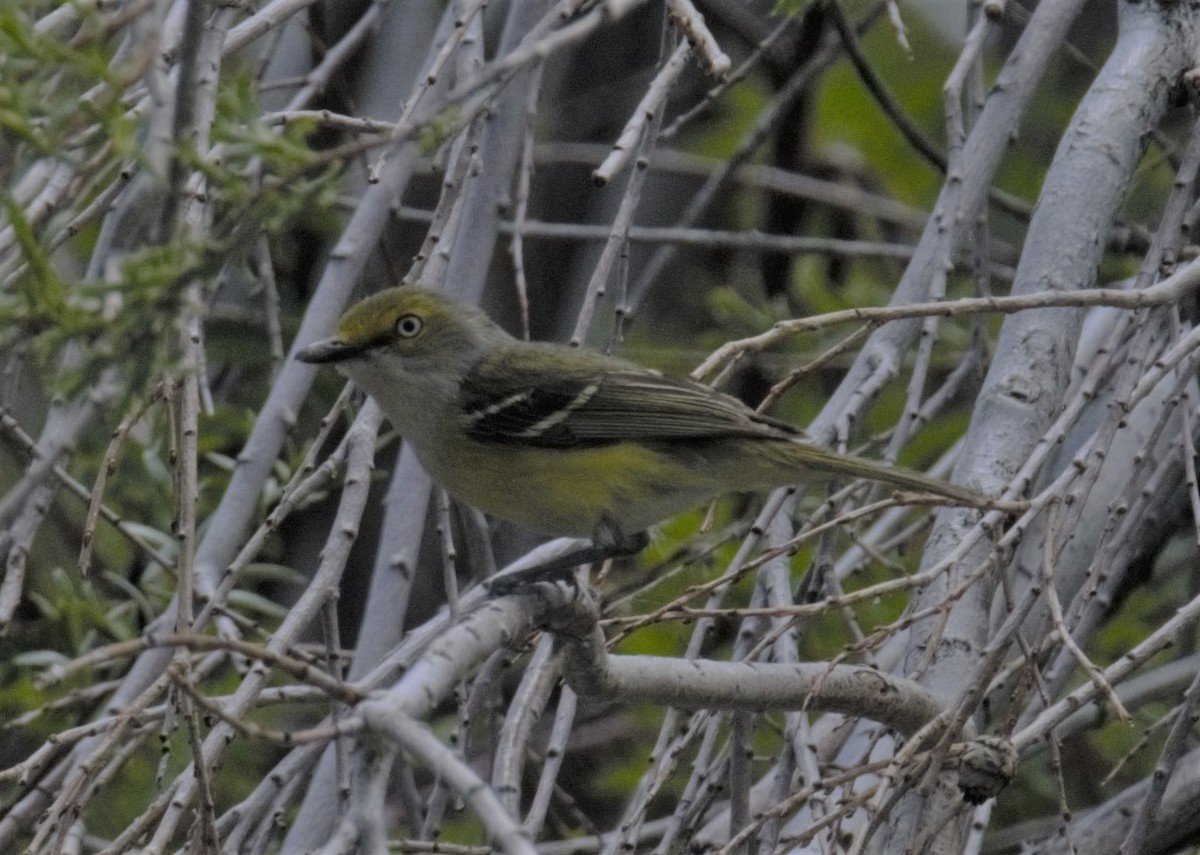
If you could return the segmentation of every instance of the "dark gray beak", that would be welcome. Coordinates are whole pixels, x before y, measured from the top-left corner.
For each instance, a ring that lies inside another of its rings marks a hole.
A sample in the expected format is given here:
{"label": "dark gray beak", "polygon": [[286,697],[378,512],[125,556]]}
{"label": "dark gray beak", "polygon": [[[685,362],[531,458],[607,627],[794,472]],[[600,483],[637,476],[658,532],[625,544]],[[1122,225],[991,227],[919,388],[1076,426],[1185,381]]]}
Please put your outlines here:
{"label": "dark gray beak", "polygon": [[335,363],[358,356],[363,352],[362,348],[353,346],[335,337],[318,341],[300,350],[295,354],[295,358],[302,362],[316,364],[326,364]]}

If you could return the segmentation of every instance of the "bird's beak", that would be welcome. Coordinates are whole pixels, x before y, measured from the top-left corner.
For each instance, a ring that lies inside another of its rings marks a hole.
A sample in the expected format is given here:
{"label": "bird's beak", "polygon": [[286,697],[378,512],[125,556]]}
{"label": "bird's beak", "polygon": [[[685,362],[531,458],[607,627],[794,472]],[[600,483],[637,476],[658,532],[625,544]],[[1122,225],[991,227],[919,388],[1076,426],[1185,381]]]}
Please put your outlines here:
{"label": "bird's beak", "polygon": [[326,364],[340,362],[358,355],[362,352],[362,348],[351,345],[339,338],[335,337],[315,342],[296,352],[295,358],[302,362],[316,364]]}

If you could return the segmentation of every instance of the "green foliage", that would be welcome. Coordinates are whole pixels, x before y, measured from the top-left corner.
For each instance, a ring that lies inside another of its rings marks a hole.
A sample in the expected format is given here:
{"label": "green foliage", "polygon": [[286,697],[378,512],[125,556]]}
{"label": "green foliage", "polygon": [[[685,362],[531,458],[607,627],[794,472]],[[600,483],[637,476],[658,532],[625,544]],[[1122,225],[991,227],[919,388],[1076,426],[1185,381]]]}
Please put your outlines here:
{"label": "green foliage", "polygon": [[0,200],[19,244],[30,266],[30,274],[21,280],[24,316],[20,316],[18,327],[26,334],[34,334],[39,330],[52,326],[63,321],[66,313],[66,301],[64,285],[51,264],[48,254],[38,241],[23,209],[10,197],[5,195]]}
{"label": "green foliage", "polygon": [[[64,41],[49,34],[40,34],[34,31],[27,7],[20,3],[7,2],[0,5],[0,104],[0,150],[11,151],[23,148],[26,157],[55,156],[64,150],[64,141],[73,140],[83,130],[82,122],[98,119],[97,106],[121,88],[122,82],[111,67],[111,47],[100,40]],[[9,163],[8,167],[20,167],[20,163]]]}
{"label": "green foliage", "polygon": [[457,133],[462,130],[462,118],[460,109],[456,105],[451,105],[442,110],[439,114],[424,123],[419,132],[418,139],[420,151],[424,156],[431,157],[437,152]]}
{"label": "green foliage", "polygon": [[[45,376],[67,397],[94,383],[102,371],[133,351],[143,357],[122,366],[129,374],[126,388],[137,391],[165,372],[177,371],[178,333],[173,321],[180,313],[184,288],[190,281],[215,279],[222,271],[242,264],[252,243],[261,235],[274,236],[332,206],[337,169],[319,165],[299,126],[276,131],[263,125],[248,70],[221,76],[213,135],[215,157],[201,157],[185,145],[173,152],[183,166],[204,176],[204,197],[215,217],[206,235],[189,230],[161,241],[141,242],[121,254],[119,265],[104,282],[66,282],[51,261],[41,229],[26,220],[22,207],[8,194],[0,198],[23,253],[27,268],[14,279],[22,299],[0,298],[0,326],[33,345],[41,366],[66,368]],[[21,10],[0,9],[0,58],[9,74],[0,76],[0,113],[9,112],[22,120],[0,125],[0,149],[17,154],[6,166],[12,171],[49,153],[69,152],[72,161],[120,158],[139,150],[132,133],[136,119],[121,101],[101,98],[107,87],[116,90],[124,81],[110,68],[112,45],[102,39],[84,40],[87,49],[75,49],[50,36],[35,36]],[[148,227],[163,196],[149,193],[133,226]],[[68,344],[79,345],[68,369],[57,358]],[[51,223],[51,237],[61,233],[62,223]],[[100,93],[84,97],[87,86]],[[67,95],[75,85],[79,99]]]}
{"label": "green foliage", "polygon": [[[881,183],[894,198],[927,207],[931,205],[941,185],[943,176],[914,150],[884,114],[876,99],[867,91],[848,59],[841,59],[821,80],[813,123],[817,151],[836,157],[835,164],[849,171],[863,170],[864,176]],[[892,97],[910,119],[938,148],[944,146],[944,117],[941,88],[956,56],[919,14],[905,14],[908,38],[919,61],[902,49],[891,26],[873,26],[860,46]]]}
{"label": "green foliage", "polygon": [[[68,400],[94,391],[103,376],[118,384],[95,433],[85,435],[71,466],[87,485],[95,478],[110,428],[163,378],[186,372],[179,318],[202,307],[190,305],[189,287],[206,282],[205,298],[220,290],[228,277],[245,275],[250,250],[264,237],[269,245],[298,228],[329,230],[339,167],[320,162],[302,124],[273,129],[263,122],[253,70],[230,61],[219,77],[211,148],[202,155],[187,143],[173,147],[168,155],[198,179],[209,218],[197,228],[188,219],[189,194],[178,198],[180,227],[174,235],[157,234],[168,201],[166,176],[157,174],[145,158],[145,88],[128,88],[156,56],[153,48],[136,46],[118,57],[122,37],[109,18],[86,3],[61,16],[70,39],[55,30],[33,31],[52,7],[0,1],[0,209],[20,251],[20,265],[0,270],[10,288],[0,289],[0,347],[22,346],[39,385]],[[174,579],[101,520],[96,531],[92,584],[81,584],[72,572],[76,533],[62,555],[40,550],[30,558],[29,601],[38,638],[25,639],[31,650],[83,651],[97,638],[127,638],[161,610],[174,592]],[[175,473],[166,412],[159,404],[136,427],[119,456],[103,500],[165,555],[174,555]],[[229,365],[244,374],[239,396],[219,396],[216,417],[205,420],[201,436],[201,521],[211,512],[228,479],[228,460],[240,449],[273,372],[263,335],[241,328],[236,350],[209,349],[208,377],[218,383]],[[13,185],[57,158],[72,165],[79,177],[60,204],[68,213],[35,220],[27,217],[27,201],[14,196]],[[92,219],[69,220],[115,188],[132,197],[122,229],[106,235],[91,226],[112,202],[97,206]],[[85,278],[82,265],[63,262],[68,257],[85,258],[100,248],[108,260],[99,278]],[[242,603],[273,619],[280,614],[247,590]],[[83,509],[72,498],[64,509],[78,525]],[[210,324],[217,341],[223,338],[223,324]]]}

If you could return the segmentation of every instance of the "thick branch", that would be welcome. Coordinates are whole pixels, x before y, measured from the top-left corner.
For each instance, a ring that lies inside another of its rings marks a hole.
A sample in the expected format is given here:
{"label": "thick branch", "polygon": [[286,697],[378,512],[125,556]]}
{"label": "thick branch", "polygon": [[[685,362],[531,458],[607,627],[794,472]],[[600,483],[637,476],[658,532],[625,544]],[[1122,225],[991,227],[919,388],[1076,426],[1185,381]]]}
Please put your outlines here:
{"label": "thick branch", "polygon": [[821,662],[768,663],[749,661],[733,662],[637,655],[608,656],[605,639],[597,623],[598,612],[589,597],[580,596],[548,613],[553,625],[570,654],[566,668],[566,680],[579,695],[602,695],[626,703],[650,703],[674,707],[757,711],[814,709],[872,718],[910,737],[942,712],[942,706],[934,696],[914,681],[887,675],[869,667]]}

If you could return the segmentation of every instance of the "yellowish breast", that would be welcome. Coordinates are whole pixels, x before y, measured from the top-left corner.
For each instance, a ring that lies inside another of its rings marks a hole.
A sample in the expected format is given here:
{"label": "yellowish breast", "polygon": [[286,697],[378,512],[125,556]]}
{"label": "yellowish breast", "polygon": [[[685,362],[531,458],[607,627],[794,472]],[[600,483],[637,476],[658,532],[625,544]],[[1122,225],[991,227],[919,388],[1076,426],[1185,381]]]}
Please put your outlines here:
{"label": "yellowish breast", "polygon": [[617,525],[624,534],[633,534],[720,494],[721,488],[709,474],[680,465],[668,455],[647,446],[622,443],[582,449],[523,448],[516,446],[484,446],[469,439],[452,448],[441,449],[441,459],[422,459],[433,478],[457,498],[492,515],[544,533],[560,536],[591,537],[602,520]]}

